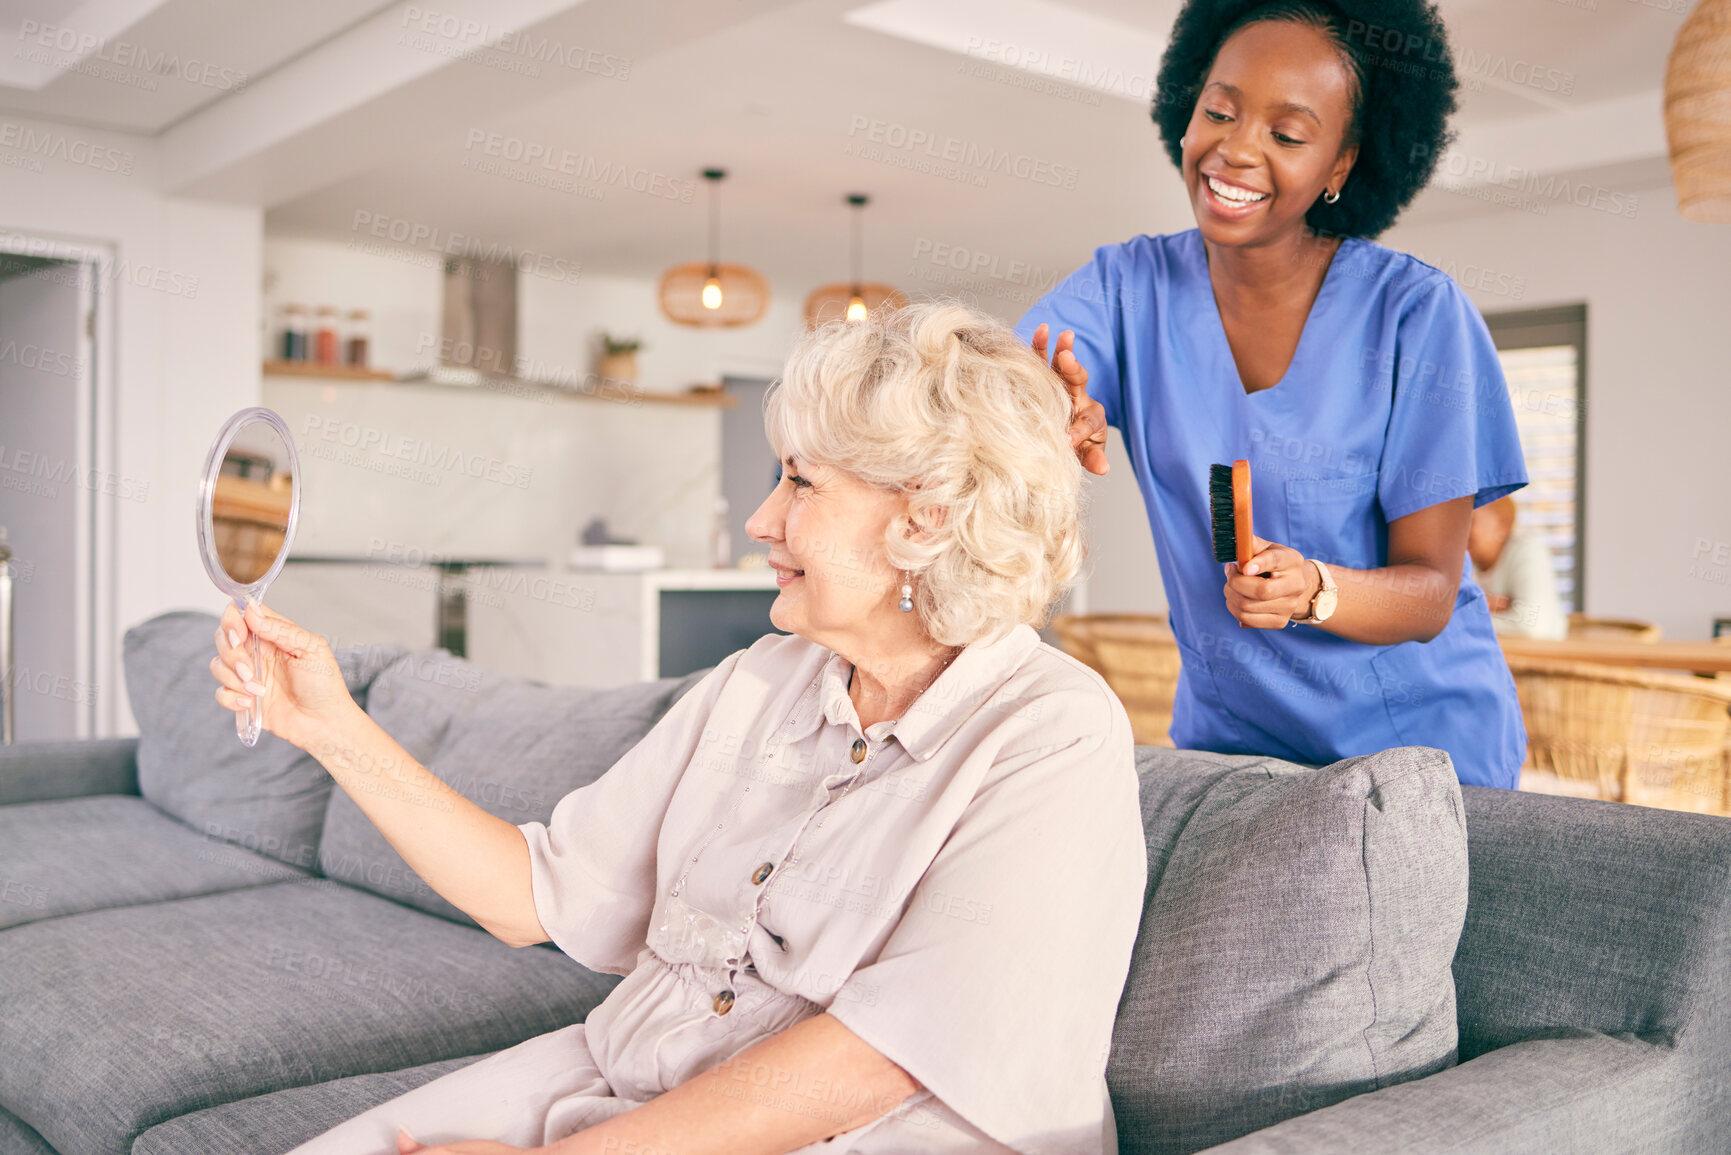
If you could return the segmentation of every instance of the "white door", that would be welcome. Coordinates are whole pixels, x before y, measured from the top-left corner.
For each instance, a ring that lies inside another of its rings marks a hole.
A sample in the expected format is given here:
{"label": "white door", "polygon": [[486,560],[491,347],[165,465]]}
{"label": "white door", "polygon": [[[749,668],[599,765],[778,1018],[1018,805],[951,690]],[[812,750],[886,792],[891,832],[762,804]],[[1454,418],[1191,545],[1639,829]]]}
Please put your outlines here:
{"label": "white door", "polygon": [[73,739],[93,733],[97,689],[91,682],[93,494],[101,489],[93,448],[93,279],[85,262],[56,260],[40,263],[13,255],[0,255],[0,516],[13,555],[14,659],[5,692],[12,696],[16,741]]}

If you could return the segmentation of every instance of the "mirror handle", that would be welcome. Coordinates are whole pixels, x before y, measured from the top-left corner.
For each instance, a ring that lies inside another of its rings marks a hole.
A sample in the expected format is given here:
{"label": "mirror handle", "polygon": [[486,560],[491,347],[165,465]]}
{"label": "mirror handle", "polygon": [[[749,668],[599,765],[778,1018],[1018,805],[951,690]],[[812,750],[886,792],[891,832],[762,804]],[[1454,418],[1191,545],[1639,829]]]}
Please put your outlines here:
{"label": "mirror handle", "polygon": [[[249,708],[243,713],[236,712],[236,732],[243,745],[250,747],[256,745],[262,730],[263,702],[261,696],[251,695]],[[266,676],[267,672],[261,661],[258,635],[249,628],[248,633],[248,645],[251,665],[256,680],[268,687]],[[256,598],[250,595],[243,601],[240,597],[234,600],[243,613],[249,604],[258,604]]]}

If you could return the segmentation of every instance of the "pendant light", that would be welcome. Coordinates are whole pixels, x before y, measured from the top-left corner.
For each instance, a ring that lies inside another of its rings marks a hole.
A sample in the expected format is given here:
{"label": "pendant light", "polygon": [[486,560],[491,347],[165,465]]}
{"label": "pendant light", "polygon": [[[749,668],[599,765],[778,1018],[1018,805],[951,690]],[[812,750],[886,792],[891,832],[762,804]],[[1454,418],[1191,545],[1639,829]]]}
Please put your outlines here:
{"label": "pendant light", "polygon": [[1673,179],[1681,215],[1689,221],[1731,223],[1731,0],[1701,0],[1680,29],[1668,61],[1665,80],[1665,117]]}
{"label": "pendant light", "polygon": [[805,302],[804,313],[808,326],[814,327],[840,318],[850,321],[864,320],[871,313],[883,308],[900,308],[908,303],[908,298],[893,286],[861,280],[863,225],[863,210],[869,202],[869,196],[855,193],[847,196],[844,201],[852,208],[850,282],[822,285],[809,294]]}
{"label": "pendant light", "polygon": [[768,284],[760,274],[744,266],[719,261],[719,227],[717,187],[727,174],[724,169],[710,168],[701,173],[709,184],[708,260],[677,265],[664,272],[658,287],[658,301],[662,312],[671,322],[698,327],[735,327],[756,323],[767,311],[770,295]]}

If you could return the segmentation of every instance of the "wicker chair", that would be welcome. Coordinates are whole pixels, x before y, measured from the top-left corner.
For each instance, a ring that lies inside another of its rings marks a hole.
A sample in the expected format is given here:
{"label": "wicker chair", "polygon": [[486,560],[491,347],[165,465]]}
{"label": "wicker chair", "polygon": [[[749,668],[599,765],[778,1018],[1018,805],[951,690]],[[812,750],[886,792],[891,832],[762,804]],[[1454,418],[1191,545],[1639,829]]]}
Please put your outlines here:
{"label": "wicker chair", "polygon": [[[1727,793],[1727,751],[1731,746],[1731,684],[1715,680],[1579,662],[1551,661],[1510,656],[1509,660],[1529,737],[1528,766],[1540,775],[1553,775],[1562,791],[1645,805],[1712,814],[1731,814],[1731,799]],[[1523,775],[1523,787],[1546,789],[1526,780],[1536,775]]]}
{"label": "wicker chair", "polygon": [[1169,733],[1180,665],[1177,643],[1163,615],[1112,614],[1074,615],[1059,615],[1052,623],[1065,651],[1100,673],[1122,702],[1131,721],[1135,742],[1144,745],[1173,746]]}
{"label": "wicker chair", "polygon": [[1640,620],[1600,617],[1572,611],[1569,615],[1567,639],[1572,640],[1590,639],[1601,640],[1655,642],[1661,639],[1662,630],[1658,625]]}

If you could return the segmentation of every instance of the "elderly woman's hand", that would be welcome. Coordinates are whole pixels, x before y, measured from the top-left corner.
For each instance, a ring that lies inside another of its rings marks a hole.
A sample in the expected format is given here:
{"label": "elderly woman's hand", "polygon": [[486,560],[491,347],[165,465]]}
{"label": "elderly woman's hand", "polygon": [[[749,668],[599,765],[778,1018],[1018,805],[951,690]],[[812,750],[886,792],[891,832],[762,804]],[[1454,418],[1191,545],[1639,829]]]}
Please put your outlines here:
{"label": "elderly woman's hand", "polygon": [[1285,628],[1293,617],[1308,618],[1311,604],[1321,586],[1320,574],[1299,551],[1252,536],[1254,554],[1241,573],[1236,563],[1225,563],[1227,578],[1224,591],[1228,609],[1241,624],[1248,627],[1275,629]]}
{"label": "elderly woman's hand", "polygon": [[400,1127],[397,1139],[397,1155],[505,1155],[511,1153],[549,1150],[547,1148],[521,1148],[490,1140],[468,1140],[428,1147],[420,1143],[404,1128]]}
{"label": "elderly woman's hand", "polygon": [[[346,713],[356,710],[329,644],[324,639],[261,605],[251,605],[243,616],[232,603],[226,608],[216,634],[217,655],[209,666],[219,685],[214,696],[227,709],[245,712],[255,696],[263,699],[263,728],[305,750],[330,732]],[[248,635],[258,635],[260,669],[253,669]]]}
{"label": "elderly woman's hand", "polygon": [[[1051,367],[1058,373],[1071,397],[1072,415],[1069,431],[1071,441],[1084,467],[1094,474],[1103,475],[1110,469],[1105,450],[1108,426],[1103,406],[1089,396],[1086,390],[1088,374],[1073,353],[1074,332],[1066,329],[1060,335],[1050,358]],[[1034,350],[1043,360],[1047,360],[1048,326],[1042,322],[1033,335],[1031,343]]]}

